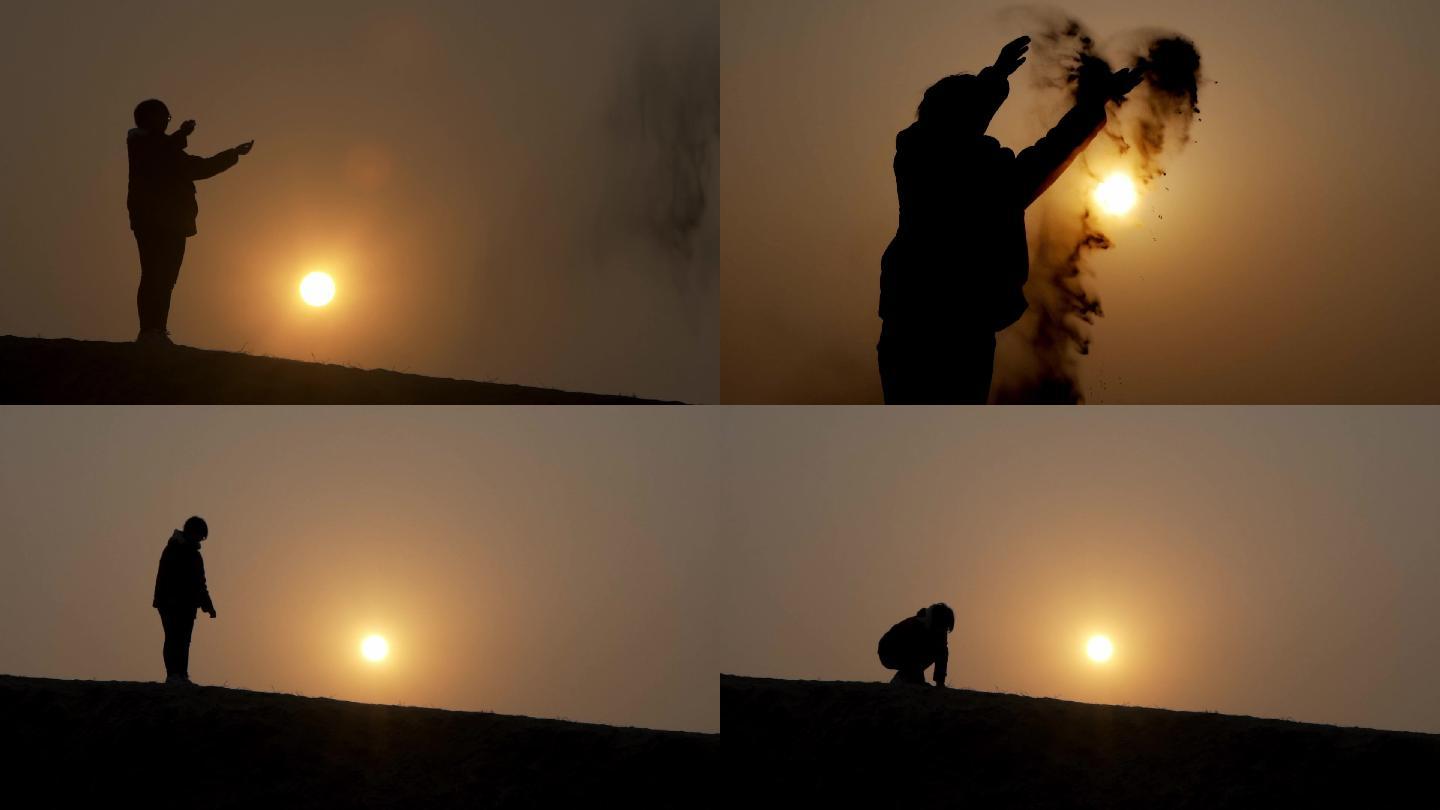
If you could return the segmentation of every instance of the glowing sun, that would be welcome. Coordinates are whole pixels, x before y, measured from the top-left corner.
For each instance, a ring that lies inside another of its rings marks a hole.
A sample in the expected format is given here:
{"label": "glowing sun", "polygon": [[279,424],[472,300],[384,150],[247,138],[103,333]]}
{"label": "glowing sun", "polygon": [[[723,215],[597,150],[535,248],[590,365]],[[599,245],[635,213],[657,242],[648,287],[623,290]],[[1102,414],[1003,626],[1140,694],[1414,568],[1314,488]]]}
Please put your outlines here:
{"label": "glowing sun", "polygon": [[388,644],[384,638],[378,635],[370,635],[364,639],[361,645],[361,651],[363,656],[370,661],[379,661],[388,656]]}
{"label": "glowing sun", "polygon": [[309,273],[301,282],[299,289],[302,299],[312,307],[322,307],[330,303],[335,294],[335,284],[333,279],[328,273],[318,271]]}
{"label": "glowing sun", "polygon": [[1138,201],[1138,192],[1132,179],[1123,173],[1116,171],[1103,180],[1096,188],[1094,194],[1095,201],[1105,213],[1115,216],[1122,216],[1130,212]]}
{"label": "glowing sun", "polygon": [[1107,661],[1112,657],[1114,650],[1112,642],[1105,635],[1096,635],[1089,639],[1086,646],[1086,651],[1089,658],[1098,663],[1103,663]]}

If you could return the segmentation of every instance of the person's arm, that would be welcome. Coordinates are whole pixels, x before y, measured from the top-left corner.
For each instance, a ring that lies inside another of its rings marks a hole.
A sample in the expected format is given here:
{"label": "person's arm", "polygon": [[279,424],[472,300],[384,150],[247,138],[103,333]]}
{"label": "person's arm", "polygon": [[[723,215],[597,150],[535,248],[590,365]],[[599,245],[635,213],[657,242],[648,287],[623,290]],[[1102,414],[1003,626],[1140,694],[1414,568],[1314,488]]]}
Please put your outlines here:
{"label": "person's arm", "polygon": [[1107,66],[1097,61],[1081,72],[1080,83],[1075,104],[1045,137],[1016,156],[1016,162],[1020,199],[1026,208],[1046,191],[1086,148],[1103,128],[1106,121],[1106,103],[1112,100],[1121,101],[1137,85],[1143,76],[1140,72],[1127,69],[1111,74]]}
{"label": "person's arm", "polygon": [[237,149],[232,148],[207,158],[190,155],[185,155],[185,168],[187,177],[192,181],[207,179],[224,172],[238,163],[239,155]]}
{"label": "person's arm", "polygon": [[942,637],[934,666],[934,682],[936,686],[944,686],[948,671],[948,642]]}
{"label": "person's arm", "polygon": [[1008,83],[1008,77],[1014,74],[1026,61],[1026,57],[1031,39],[1027,36],[1021,36],[1005,45],[994,63],[979,71],[979,77],[986,80]]}
{"label": "person's arm", "polygon": [[1009,94],[1009,78],[1025,63],[1030,41],[1030,37],[1022,36],[1005,45],[994,63],[980,70],[976,78],[983,89],[979,92],[980,100],[976,102],[983,105],[984,127],[988,128],[989,123]]}
{"label": "person's arm", "polygon": [[171,147],[178,151],[182,151],[187,147],[189,135],[193,133],[196,123],[194,120],[186,120],[176,131],[164,136],[168,140]]}
{"label": "person's arm", "polygon": [[1047,190],[1088,146],[1103,128],[1106,118],[1104,103],[1087,102],[1077,102],[1047,134],[1032,146],[1020,152],[1016,157],[1019,193],[1022,204],[1027,207]]}
{"label": "person's arm", "polygon": [[203,557],[197,552],[196,555],[196,573],[199,599],[201,608],[213,618],[217,616],[208,588],[204,571]]}
{"label": "person's arm", "polygon": [[[168,548],[162,552],[160,561],[157,567],[157,573],[154,594],[152,601],[152,607],[159,608],[162,606],[162,601],[163,587],[167,584],[166,579],[166,567]],[[164,594],[167,598],[169,594]]]}

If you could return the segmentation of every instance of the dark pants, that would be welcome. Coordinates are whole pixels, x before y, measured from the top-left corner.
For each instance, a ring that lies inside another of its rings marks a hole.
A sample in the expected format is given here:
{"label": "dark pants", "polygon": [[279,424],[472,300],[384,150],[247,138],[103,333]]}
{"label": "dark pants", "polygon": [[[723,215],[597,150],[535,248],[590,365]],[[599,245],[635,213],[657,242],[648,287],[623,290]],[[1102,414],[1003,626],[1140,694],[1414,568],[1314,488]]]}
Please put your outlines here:
{"label": "dark pants", "polygon": [[188,678],[188,654],[196,615],[195,608],[183,611],[161,610],[160,615],[165,635],[163,655],[168,677],[179,677]]}
{"label": "dark pants", "polygon": [[925,656],[897,656],[881,657],[881,663],[885,668],[896,670],[896,674],[890,683],[925,684],[924,670],[935,663],[933,657]]}
{"label": "dark pants", "polygon": [[895,684],[905,684],[922,685],[926,684],[923,667],[922,669],[913,669],[897,670],[896,674],[892,679],[890,683]]}
{"label": "dark pants", "polygon": [[966,334],[903,331],[885,323],[877,349],[884,401],[890,405],[955,404],[983,405],[988,401],[995,354],[995,335],[990,332]]}
{"label": "dark pants", "polygon": [[137,306],[141,330],[166,330],[172,292],[178,278],[184,255],[187,237],[181,233],[156,231],[135,231],[141,266],[141,279],[137,294]]}

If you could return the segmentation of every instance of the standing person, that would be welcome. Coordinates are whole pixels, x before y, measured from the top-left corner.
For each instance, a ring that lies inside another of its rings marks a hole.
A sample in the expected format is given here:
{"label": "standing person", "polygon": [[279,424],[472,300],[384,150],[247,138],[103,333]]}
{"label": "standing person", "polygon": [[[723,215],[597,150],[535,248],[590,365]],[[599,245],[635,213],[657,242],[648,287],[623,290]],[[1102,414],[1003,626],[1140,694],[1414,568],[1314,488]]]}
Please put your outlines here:
{"label": "standing person", "polygon": [[882,636],[878,646],[878,654],[883,667],[897,671],[890,683],[924,685],[924,669],[934,665],[933,679],[937,687],[944,687],[948,668],[948,636],[954,627],[954,614],[952,609],[942,602],[920,609],[916,614],[896,624]]}
{"label": "standing person", "polygon": [[189,648],[198,607],[215,619],[217,615],[207,587],[200,545],[208,536],[208,525],[202,517],[193,516],[186,520],[183,529],[173,532],[160,558],[152,606],[159,611],[165,636],[163,655],[167,673],[166,684],[189,684],[188,666]]}
{"label": "standing person", "polygon": [[136,295],[140,326],[137,343],[171,344],[167,327],[171,296],[183,260],[187,238],[196,234],[197,202],[194,181],[210,178],[234,166],[241,156],[249,154],[253,140],[206,158],[190,155],[184,151],[196,122],[188,119],[173,133],[165,134],[172,116],[165,104],[154,98],[142,102],[133,110],[136,127],[127,133],[129,168],[127,206],[140,257],[141,281]]}
{"label": "standing person", "polygon": [[897,136],[894,166],[899,204],[899,227],[883,256],[879,312],[884,327],[876,350],[886,404],[983,404],[988,401],[995,353],[995,334],[1017,321],[1028,307],[1022,290],[1029,272],[1024,213],[1104,127],[1107,101],[1120,101],[1140,83],[1142,72],[1127,70],[1112,73],[1102,61],[1090,60],[1080,68],[1075,105],[1043,139],[1017,155],[984,132],[1009,93],[1008,79],[1024,62],[1030,39],[1022,36],[1005,46],[995,64],[974,75],[947,76],[927,90],[917,112],[917,121]]}

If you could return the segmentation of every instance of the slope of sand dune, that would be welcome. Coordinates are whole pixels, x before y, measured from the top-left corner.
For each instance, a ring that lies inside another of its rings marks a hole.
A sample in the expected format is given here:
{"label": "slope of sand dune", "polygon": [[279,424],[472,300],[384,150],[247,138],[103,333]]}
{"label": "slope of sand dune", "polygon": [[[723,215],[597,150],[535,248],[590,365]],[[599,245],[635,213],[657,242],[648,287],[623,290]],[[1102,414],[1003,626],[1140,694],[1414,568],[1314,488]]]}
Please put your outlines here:
{"label": "slope of sand dune", "polygon": [[961,690],[873,683],[808,682],[721,676],[721,716],[725,773],[738,776],[738,794],[801,806],[1035,808],[1147,808],[1440,807],[1440,735],[1368,730],[1216,714],[1102,705]]}
{"label": "slope of sand dune", "polygon": [[719,753],[718,735],[617,727],[486,713],[376,705],[213,687],[173,687],[149,683],[78,681],[0,676],[0,712],[7,807],[357,808],[693,807],[713,780]]}
{"label": "slope of sand dune", "polygon": [[498,383],[457,380],[185,347],[144,347],[131,343],[0,336],[0,402],[35,404],[650,404],[654,402],[627,396],[589,394]]}

